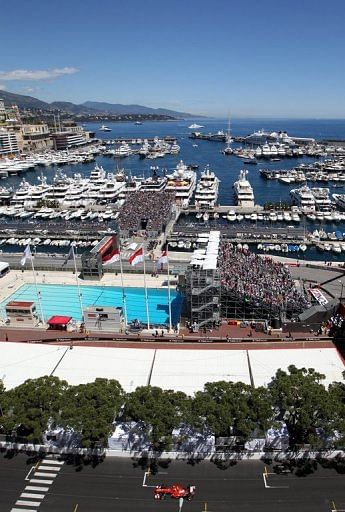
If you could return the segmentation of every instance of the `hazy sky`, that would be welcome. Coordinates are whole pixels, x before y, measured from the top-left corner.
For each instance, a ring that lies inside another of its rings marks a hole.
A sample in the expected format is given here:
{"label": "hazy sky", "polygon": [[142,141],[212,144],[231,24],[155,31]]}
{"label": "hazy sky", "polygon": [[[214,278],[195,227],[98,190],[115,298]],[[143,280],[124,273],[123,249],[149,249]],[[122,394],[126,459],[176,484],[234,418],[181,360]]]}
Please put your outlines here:
{"label": "hazy sky", "polygon": [[313,0],[244,0],[42,0],[0,0],[0,89],[31,95],[47,101],[62,100],[78,103],[91,100],[119,103],[132,103],[217,116],[261,116],[345,118],[345,0],[330,0],[324,3]]}

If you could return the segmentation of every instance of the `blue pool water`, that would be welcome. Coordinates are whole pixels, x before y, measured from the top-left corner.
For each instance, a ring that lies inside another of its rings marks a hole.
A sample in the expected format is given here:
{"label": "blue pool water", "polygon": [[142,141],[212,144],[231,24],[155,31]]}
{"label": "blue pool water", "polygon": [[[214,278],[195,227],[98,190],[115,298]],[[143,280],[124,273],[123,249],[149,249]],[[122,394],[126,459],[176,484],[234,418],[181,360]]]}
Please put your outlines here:
{"label": "blue pool water", "polygon": [[[61,285],[39,284],[38,289],[40,293],[44,319],[48,320],[52,315],[64,315],[71,316],[76,320],[82,319],[77,286],[69,285]],[[88,286],[80,286],[83,306],[104,306],[123,307],[122,287]],[[168,290],[147,288],[150,324],[155,325],[169,324]],[[137,319],[146,324],[147,320],[144,288],[134,288],[130,287],[125,289],[128,322]],[[39,308],[35,286],[31,284],[24,284],[1,304],[3,308],[10,300],[31,301],[35,303],[39,314]],[[182,301],[182,295],[171,289],[171,299],[172,325],[176,324],[179,320]]]}

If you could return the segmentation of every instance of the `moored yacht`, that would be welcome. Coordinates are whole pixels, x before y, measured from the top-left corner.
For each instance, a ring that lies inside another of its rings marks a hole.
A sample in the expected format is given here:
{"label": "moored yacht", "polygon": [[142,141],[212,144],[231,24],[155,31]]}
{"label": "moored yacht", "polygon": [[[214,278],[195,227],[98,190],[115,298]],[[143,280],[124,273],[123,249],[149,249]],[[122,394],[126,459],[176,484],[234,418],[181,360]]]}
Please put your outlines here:
{"label": "moored yacht", "polygon": [[315,205],[317,210],[322,211],[330,211],[332,206],[330,197],[329,196],[329,189],[320,187],[321,188],[312,188],[311,190],[315,200]]}
{"label": "moored yacht", "polygon": [[315,199],[313,194],[311,190],[308,186],[305,185],[295,189],[291,189],[290,194],[293,200],[294,204],[300,207],[304,210],[315,210]]}
{"label": "moored yacht", "polygon": [[206,166],[205,170],[202,172],[196,188],[195,197],[195,204],[200,206],[213,207],[217,201],[219,184],[220,181],[213,171],[210,171],[209,166]]}
{"label": "moored yacht", "polygon": [[189,203],[193,194],[196,184],[196,172],[188,168],[181,160],[177,165],[173,173],[167,176],[167,183],[166,190],[175,192],[175,197],[182,205],[187,206]]}
{"label": "moored yacht", "polygon": [[245,207],[254,207],[254,196],[253,189],[247,178],[248,172],[249,171],[241,170],[238,179],[233,186],[235,195],[237,200],[237,205]]}
{"label": "moored yacht", "polygon": [[132,153],[132,151],[128,143],[123,143],[122,145],[117,148],[114,149],[113,153],[115,157],[126,157],[131,155]]}
{"label": "moored yacht", "polygon": [[341,209],[345,210],[345,194],[333,194],[332,196],[335,202]]}

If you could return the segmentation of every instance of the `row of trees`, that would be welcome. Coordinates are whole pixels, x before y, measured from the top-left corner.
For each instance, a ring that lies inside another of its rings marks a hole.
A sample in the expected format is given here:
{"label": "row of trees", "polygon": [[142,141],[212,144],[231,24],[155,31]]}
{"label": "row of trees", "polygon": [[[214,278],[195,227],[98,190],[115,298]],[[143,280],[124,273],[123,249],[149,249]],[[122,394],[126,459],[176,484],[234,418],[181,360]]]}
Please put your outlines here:
{"label": "row of trees", "polygon": [[320,431],[326,437],[338,432],[345,438],[345,382],[332,383],[327,390],[323,384],[324,376],[311,369],[298,369],[291,365],[287,371],[278,370],[269,387],[256,388],[240,382],[236,383],[222,381],[209,383],[192,397],[182,393],[150,386],[138,387],[133,393],[125,393],[117,380],[97,379],[91,383],[72,386],[56,377],[43,377],[27,381],[16,388],[6,391],[0,383],[0,428],[3,434],[15,436],[19,433],[32,442],[40,442],[49,422],[59,426],[71,428],[81,435],[83,447],[107,446],[107,438],[111,434],[113,420],[118,419],[125,421],[141,421],[146,427],[148,438],[156,450],[168,449],[171,444],[173,428],[185,423],[202,432],[213,432],[217,437],[235,435],[246,441],[255,433],[263,433],[277,422],[285,421],[290,437],[290,445],[308,443],[319,446],[322,442]]}

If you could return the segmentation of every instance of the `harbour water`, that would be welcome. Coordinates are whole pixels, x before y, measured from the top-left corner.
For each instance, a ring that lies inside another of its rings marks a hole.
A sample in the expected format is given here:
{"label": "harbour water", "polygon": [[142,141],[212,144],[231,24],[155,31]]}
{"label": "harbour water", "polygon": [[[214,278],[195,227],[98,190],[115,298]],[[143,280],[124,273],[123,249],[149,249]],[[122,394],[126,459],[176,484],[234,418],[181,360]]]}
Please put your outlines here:
{"label": "harbour water", "polygon": [[[263,204],[267,201],[276,202],[290,200],[289,191],[294,185],[290,187],[275,180],[266,180],[260,176],[259,169],[289,169],[301,163],[308,163],[315,162],[314,158],[307,157],[283,159],[279,162],[261,161],[255,166],[246,166],[242,160],[235,156],[226,156],[221,153],[225,146],[223,142],[196,141],[188,137],[191,131],[188,127],[194,120],[180,120],[169,122],[144,122],[141,126],[133,123],[107,123],[112,132],[103,132],[99,131],[100,124],[90,123],[84,124],[85,129],[95,131],[96,136],[106,140],[120,137],[129,138],[176,136],[181,149],[179,155],[170,155],[153,160],[141,159],[136,155],[116,160],[112,157],[100,156],[96,158],[97,162],[110,172],[123,167],[128,174],[150,176],[152,166],[170,170],[174,168],[181,158],[186,163],[199,165],[198,173],[199,175],[208,163],[221,180],[218,203],[226,205],[234,204],[232,185],[237,178],[240,170],[246,167],[249,171],[249,179],[254,189],[256,203]],[[231,121],[231,130],[234,136],[245,135],[262,128],[268,131],[286,130],[289,135],[313,137],[318,140],[325,139],[345,139],[345,121],[333,120],[302,120],[244,119]],[[205,133],[227,130],[228,123],[227,119],[221,120],[204,119],[197,121],[205,127],[199,130]],[[51,167],[36,168],[25,173],[25,179],[31,183],[36,182],[42,171],[50,182],[56,171],[56,166]],[[88,176],[94,166],[94,162],[84,164],[66,165],[61,168],[68,176],[77,173]],[[1,180],[0,184],[7,186],[18,186],[22,176],[11,176],[5,180]],[[345,187],[337,186],[332,193],[344,193]]]}
{"label": "harbour water", "polygon": [[[109,172],[113,172],[118,168],[124,168],[127,174],[149,176],[152,172],[152,167],[158,168],[162,172],[166,170],[171,171],[181,159],[186,163],[198,165],[198,177],[207,164],[214,171],[220,180],[218,204],[235,205],[232,186],[242,168],[249,170],[248,178],[254,190],[255,202],[262,205],[266,202],[291,202],[289,191],[299,185],[282,183],[277,180],[265,180],[260,173],[260,169],[290,169],[302,163],[311,163],[315,161],[313,157],[284,158],[279,161],[259,160],[257,165],[247,165],[235,155],[226,156],[221,153],[226,143],[213,141],[195,140],[188,138],[192,130],[188,128],[195,119],[164,122],[145,122],[141,125],[130,123],[106,123],[112,131],[108,132],[99,131],[100,123],[88,123],[84,125],[85,130],[95,131],[97,137],[104,139],[126,138],[133,139],[170,136],[176,137],[182,151],[177,155],[169,155],[154,160],[148,159],[140,159],[138,155],[122,158],[117,158],[101,155],[96,157],[96,162]],[[345,121],[341,120],[242,119],[233,119],[231,123],[231,131],[233,136],[244,136],[261,129],[269,132],[283,130],[293,137],[312,137],[319,141],[325,139],[345,140]],[[204,133],[228,130],[228,119],[200,119],[195,121],[205,126],[199,130]],[[42,172],[50,183],[58,167],[38,167],[25,173],[25,179],[34,184]],[[345,223],[327,223],[321,224],[304,222],[300,224],[307,232],[322,228],[326,231],[338,231],[345,232]],[[61,167],[62,171],[70,176],[76,173],[88,176],[96,163],[91,162],[83,164],[65,165]],[[314,259],[326,259],[344,260],[344,255],[323,254],[314,249],[309,251],[303,256]],[[12,176],[1,181],[1,185],[17,187],[23,176]],[[335,187],[329,182],[330,193],[345,193],[345,183],[337,183]],[[241,144],[234,143],[232,147],[237,147]]]}

